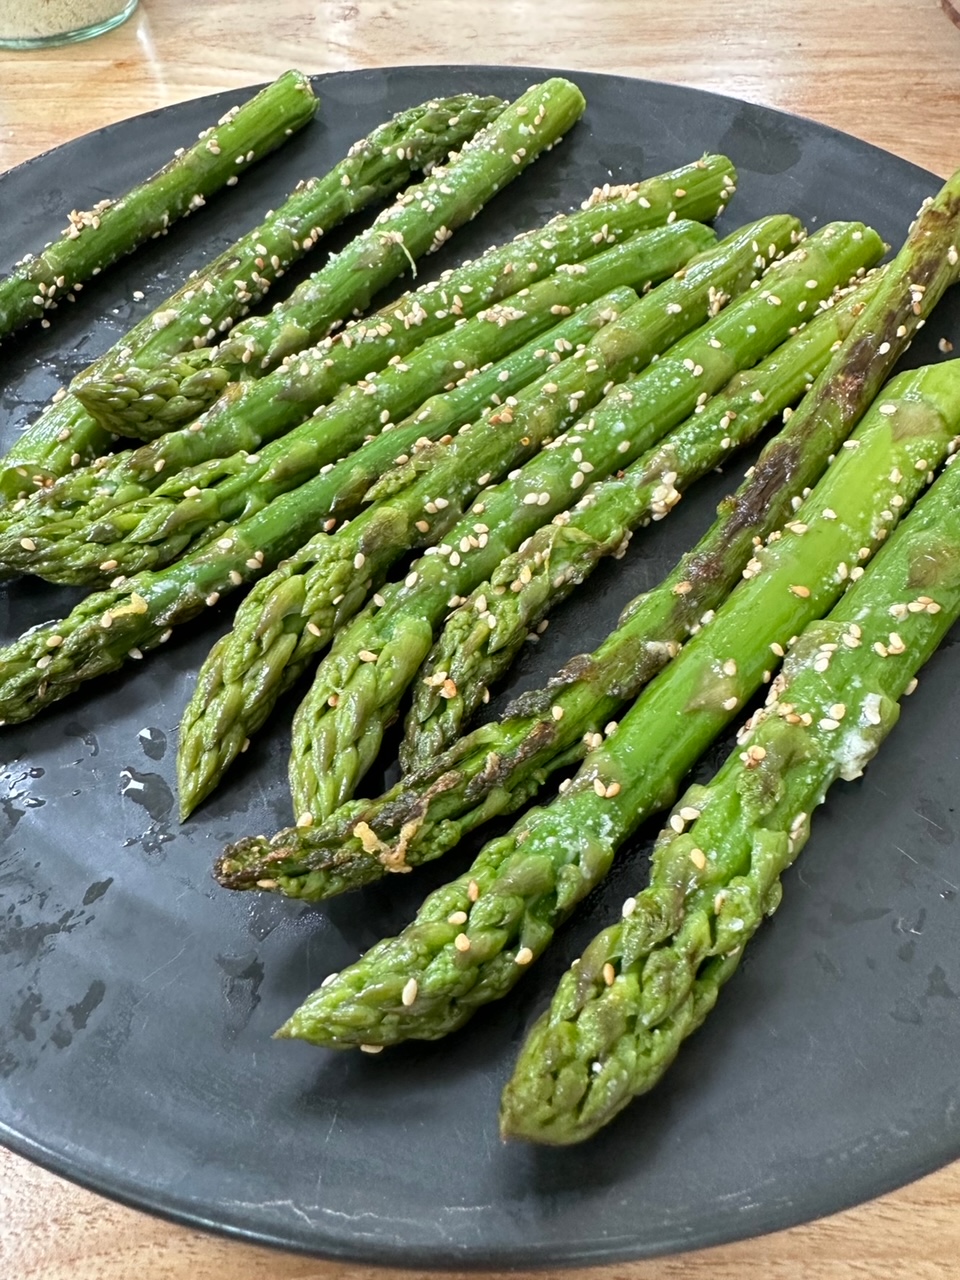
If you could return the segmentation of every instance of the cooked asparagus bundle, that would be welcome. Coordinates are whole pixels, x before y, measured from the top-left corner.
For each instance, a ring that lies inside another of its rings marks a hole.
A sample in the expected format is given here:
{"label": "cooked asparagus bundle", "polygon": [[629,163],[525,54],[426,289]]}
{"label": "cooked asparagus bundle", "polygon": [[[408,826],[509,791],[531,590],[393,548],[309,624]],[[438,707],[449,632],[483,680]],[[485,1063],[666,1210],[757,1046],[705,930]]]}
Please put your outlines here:
{"label": "cooked asparagus bundle", "polygon": [[[414,164],[425,166],[445,154],[446,145],[460,141],[501,106],[499,99],[457,98],[405,112],[354,145],[350,153],[325,176],[302,183],[277,210],[197,273],[93,364],[82,377],[95,378],[134,365],[147,375],[179,353],[219,336],[263,297],[274,281],[344,217],[403,184]],[[89,414],[74,394],[66,393],[49,406],[13,446],[0,468],[0,501],[31,492],[57,502],[67,494],[52,495],[47,488],[54,477],[70,475],[75,489],[83,483],[76,469],[104,450],[113,437]],[[460,111],[458,126],[435,133],[431,125],[442,125],[448,105]],[[106,476],[94,470],[93,479],[103,485]],[[392,143],[399,144],[388,156],[382,153]]]}
{"label": "cooked asparagus bundle", "polygon": [[98,459],[97,464],[73,472],[48,489],[38,491],[3,525],[10,530],[15,520],[20,536],[34,538],[46,520],[85,504],[98,514],[157,489],[172,475],[209,460],[222,459],[244,449],[252,451],[300,422],[344,387],[396,361],[427,339],[453,328],[456,322],[543,279],[561,264],[577,264],[630,235],[672,222],[682,213],[696,220],[719,212],[735,188],[733,167],[725,156],[711,156],[695,163],[626,187],[593,193],[580,211],[555,217],[545,226],[529,231],[424,285],[295,359],[298,394],[291,399],[288,374],[283,367],[257,381],[233,385],[233,396],[225,397],[188,427],[169,432],[137,450]]}
{"label": "cooked asparagus bundle", "polygon": [[343,806],[329,821],[315,827],[286,829],[270,840],[256,836],[228,849],[216,868],[220,883],[233,888],[270,887],[291,895],[319,900],[383,877],[391,867],[405,868],[441,855],[470,830],[500,813],[512,812],[534,794],[549,773],[577,756],[677,651],[671,636],[692,634],[709,617],[739,579],[756,543],[783,524],[859,419],[912,337],[957,274],[951,248],[960,230],[960,210],[955,205],[959,179],[956,175],[920,214],[897,258],[886,268],[879,292],[779,435],[768,444],[737,494],[720,507],[718,520],[692,551],[683,557],[662,586],[629,605],[618,628],[594,654],[575,658],[547,686],[517,700],[501,723],[482,726],[413,777],[404,779],[378,800],[361,800]]}
{"label": "cooked asparagus bundle", "polygon": [[227,184],[253,162],[275,149],[312,119],[319,103],[306,76],[290,70],[241,107],[235,107],[188,148],[180,148],[167,165],[117,199],[101,201],[89,211],[72,211],[61,237],[36,254],[26,254],[0,282],[0,338],[34,319],[43,318],[85,282],[150,238],[165,233],[171,223],[203,206],[206,198]]}
{"label": "cooked asparagus bundle", "polygon": [[[489,696],[489,687],[506,672],[529,635],[534,634],[547,614],[591,574],[603,557],[624,555],[635,527],[666,518],[691,483],[725,461],[733,450],[751,442],[768,422],[798,399],[828,362],[833,346],[844,338],[877,284],[874,277],[842,301],[829,307],[753,369],[742,371],[722,390],[624,472],[589,486],[575,508],[559,514],[498,566],[491,578],[474,589],[461,606],[452,612],[415,682],[400,759],[406,774],[428,766],[460,736],[467,721]],[[682,642],[687,632],[679,628],[647,638],[663,646]],[[805,246],[811,270],[815,272],[813,237]],[[883,250],[877,237],[877,257]]]}
{"label": "cooked asparagus bundle", "polygon": [[593,655],[573,659],[548,685],[517,700],[499,724],[486,724],[460,741],[421,773],[405,778],[378,800],[359,800],[340,808],[331,820],[313,828],[289,828],[272,838],[252,837],[225,851],[216,868],[219,881],[229,888],[271,887],[293,896],[322,899],[383,877],[390,867],[406,867],[443,855],[466,832],[498,814],[512,812],[538,790],[545,777],[581,752],[677,651],[671,636],[691,634],[718,607],[752,557],[754,545],[780,526],[856,424],[913,335],[957,275],[951,247],[960,231],[960,211],[955,205],[960,179],[955,176],[920,214],[898,256],[886,269],[876,296],[780,434],[769,443],[734,497],[722,504],[717,522],[658,588],[629,604],[618,628]]}
{"label": "cooked asparagus bundle", "polygon": [[624,902],[621,921],[600,933],[562,978],[551,1004],[529,1033],[501,1102],[502,1136],[566,1145],[587,1139],[661,1078],[686,1038],[703,1022],[763,919],[780,906],[782,876],[809,838],[812,813],[836,780],[857,778],[899,719],[899,702],[960,613],[960,467],[950,466],[830,614],[807,628],[790,648],[764,708],[751,717],[738,736],[738,745],[709,784],[688,790],[655,845],[648,885]]}
{"label": "cooked asparagus bundle", "polygon": [[[419,170],[431,169],[497,117],[507,105],[502,99],[465,94],[429,101],[400,113],[351,146],[346,156],[320,179],[311,179],[287,204],[307,205],[311,218],[304,231],[282,246],[288,265],[312,247],[326,231],[377,200],[394,195]],[[122,435],[150,439],[183,420],[184,408],[170,382],[169,368],[146,366],[121,349],[106,366],[101,360],[75,378],[70,389],[93,413],[100,423]],[[251,243],[254,252],[246,268],[250,277],[241,281],[247,306],[263,295],[263,273],[278,269],[269,237],[259,233]],[[218,342],[229,325],[218,325],[212,320],[189,345],[193,350]],[[274,227],[277,214],[266,219],[268,230]],[[190,376],[189,355],[182,375]],[[170,362],[178,372],[181,366],[175,360]],[[280,213],[290,213],[285,204]]]}
{"label": "cooked asparagus bundle", "polygon": [[[24,720],[92,678],[114,670],[169,639],[172,628],[217,605],[221,598],[270,569],[301,546],[329,512],[337,497],[341,479],[346,487],[355,476],[360,452],[343,461],[343,473],[337,468],[274,500],[263,509],[214,536],[183,559],[158,572],[145,571],[108,590],[91,594],[66,619],[33,629],[0,652],[0,721]],[[611,293],[562,322],[561,336],[563,349],[611,321],[618,311],[636,300],[634,292],[624,289]]]}
{"label": "cooked asparagus bundle", "polygon": [[299,677],[337,629],[355,613],[407,548],[437,543],[463,514],[482,487],[528,457],[596,403],[610,386],[645,364],[695,326],[730,294],[744,289],[763,264],[753,234],[763,229],[765,248],[780,252],[800,228],[796,220],[781,215],[736,233],[717,248],[694,259],[677,277],[650,292],[555,374],[540,379],[492,415],[460,433],[449,445],[423,451],[395,473],[388,473],[367,497],[381,497],[333,537],[320,533],[286,564],[258,585],[239,609],[233,631],[216,644],[204,665],[182,723],[178,767],[182,813],[188,812],[211,790],[250,735],[263,724],[280,693]]}
{"label": "cooked asparagus bundle", "polygon": [[[809,289],[811,262],[817,262],[818,288],[827,293],[863,261],[863,229],[849,228],[793,255],[767,272],[760,288],[749,293],[672,350],[624,390],[612,392],[585,427],[553,445],[502,484],[482,494],[483,544],[474,529],[476,508],[448,531],[438,553],[414,563],[403,583],[392,583],[339,636],[295,718],[290,776],[295,815],[321,821],[349,797],[378,752],[382,737],[448,609],[485,579],[500,560],[553,515],[567,507],[587,476],[603,477],[634,459],[728,380],[738,367],[751,365],[788,335],[798,311],[816,291]],[[878,237],[873,236],[867,259],[883,251]]]}
{"label": "cooked asparagus bundle", "polygon": [[[164,415],[159,430],[193,419],[236,379],[261,377],[285,357],[311,347],[348,315],[366,309],[373,296],[424,255],[440,248],[458,226],[471,219],[497,193],[565,134],[585,110],[584,97],[572,82],[557,77],[531,87],[476,134],[446,165],[438,166],[422,183],[407,189],[362,233],[265,317],[253,317],[239,325],[215,348],[203,348],[166,367],[151,386],[150,405]],[[105,384],[89,381],[76,389],[87,410],[110,425],[131,415],[139,434],[146,433],[150,407],[139,398],[140,374],[136,371],[126,380],[119,371]]]}
{"label": "cooked asparagus bundle", "polygon": [[[301,425],[253,455],[243,453],[181,472],[149,495],[103,511],[96,507],[67,512],[25,537],[23,520],[0,534],[0,565],[67,584],[99,583],[169,563],[219,524],[249,515],[282,493],[296,487],[443,389],[463,369],[476,371],[580,306],[623,284],[641,290],[673,273],[714,240],[714,233],[699,223],[677,222],[628,238],[571,271],[565,268],[503,303],[495,304],[414,349],[406,358],[346,389]],[[304,377],[300,365],[288,365],[264,381],[286,405],[294,399]]]}
{"label": "cooked asparagus bundle", "polygon": [[757,552],[756,564],[709,625],[701,629],[590,754],[569,786],[549,806],[529,811],[506,836],[488,843],[465,874],[428,896],[414,920],[397,938],[384,940],[313,993],[277,1033],[333,1047],[392,1044],[408,1038],[437,1038],[461,1026],[479,1006],[505,995],[549,943],[558,925],[607,874],[617,850],[647,815],[670,804],[685,773],[760,686],[782,646],[830,608],[906,511],[960,429],[960,361],[901,375],[884,392],[834,464],[779,537]]}

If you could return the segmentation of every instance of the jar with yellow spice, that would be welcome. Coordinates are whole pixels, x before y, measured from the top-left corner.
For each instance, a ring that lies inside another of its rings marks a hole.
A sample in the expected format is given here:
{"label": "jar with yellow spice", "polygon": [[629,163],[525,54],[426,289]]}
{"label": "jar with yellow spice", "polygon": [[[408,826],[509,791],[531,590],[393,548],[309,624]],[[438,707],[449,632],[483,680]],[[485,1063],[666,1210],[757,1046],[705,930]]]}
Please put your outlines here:
{"label": "jar with yellow spice", "polygon": [[0,49],[35,49],[90,38],[109,30],[126,20],[136,9],[139,0],[0,0]]}

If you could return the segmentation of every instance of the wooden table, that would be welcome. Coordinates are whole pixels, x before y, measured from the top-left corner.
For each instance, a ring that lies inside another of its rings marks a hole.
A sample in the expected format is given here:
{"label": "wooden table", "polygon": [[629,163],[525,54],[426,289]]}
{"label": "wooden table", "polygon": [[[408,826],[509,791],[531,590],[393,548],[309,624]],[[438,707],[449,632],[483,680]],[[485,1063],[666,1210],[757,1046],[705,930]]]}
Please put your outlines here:
{"label": "wooden table", "polygon": [[[290,65],[320,71],[399,63],[507,62],[625,73],[702,87],[802,114],[855,134],[943,175],[960,165],[958,127],[960,35],[935,0],[789,0],[718,0],[684,7],[660,0],[551,0],[550,4],[394,0],[376,4],[338,0],[182,0],[144,0],[138,17],[104,38],[42,54],[0,54],[0,171],[96,126],[193,96],[268,79]],[[232,1280],[362,1280],[403,1274],[316,1262],[248,1247],[173,1226],[101,1199],[0,1151],[0,1274],[13,1280],[127,1280],[134,1274],[149,1280],[202,1280],[229,1274]],[[960,1163],[871,1204],[792,1231],[682,1257],[568,1274],[572,1280],[738,1279],[746,1274],[812,1280],[851,1276],[921,1279],[955,1274],[960,1247]]]}

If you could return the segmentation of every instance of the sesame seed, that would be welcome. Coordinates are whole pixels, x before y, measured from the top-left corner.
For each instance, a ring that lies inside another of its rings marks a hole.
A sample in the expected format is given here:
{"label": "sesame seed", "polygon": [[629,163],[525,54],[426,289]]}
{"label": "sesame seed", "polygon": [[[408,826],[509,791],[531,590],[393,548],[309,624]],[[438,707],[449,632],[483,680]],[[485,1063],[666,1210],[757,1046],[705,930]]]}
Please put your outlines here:
{"label": "sesame seed", "polygon": [[707,860],[703,850],[695,848],[690,851],[689,856],[690,860],[699,871],[705,868]]}
{"label": "sesame seed", "polygon": [[409,1007],[413,1005],[418,995],[418,984],[416,979],[411,977],[404,986],[401,995],[401,1002],[405,1007]]}
{"label": "sesame seed", "polygon": [[735,710],[738,704],[738,700],[736,696],[731,696],[723,701],[721,705],[724,710],[729,711]]}
{"label": "sesame seed", "polygon": [[480,888],[478,882],[473,879],[469,882],[468,889],[468,898],[471,902],[475,902],[478,900],[480,893]]}
{"label": "sesame seed", "polygon": [[564,715],[564,709],[558,705],[551,706],[551,714],[554,721],[560,721]]}
{"label": "sesame seed", "polygon": [[794,584],[789,588],[792,593],[801,598],[809,598],[811,593],[809,588],[801,584]]}
{"label": "sesame seed", "polygon": [[353,562],[354,568],[358,570],[363,568],[365,561],[365,557],[362,552],[358,552],[354,557]]}
{"label": "sesame seed", "polygon": [[602,972],[603,979],[606,986],[612,986],[615,981],[616,976],[616,972],[613,964],[608,961],[603,965]]}
{"label": "sesame seed", "polygon": [[451,913],[447,918],[447,922],[452,925],[460,925],[466,923],[468,916],[466,911],[460,910]]}
{"label": "sesame seed", "polygon": [[359,1046],[361,1052],[373,1055],[378,1054],[383,1051],[384,1045],[366,1044],[366,1043]]}
{"label": "sesame seed", "polygon": [[34,552],[36,549],[36,544],[32,538],[26,537],[20,538],[20,547],[29,552]]}
{"label": "sesame seed", "polygon": [[531,948],[526,946],[517,951],[515,958],[516,965],[525,966],[532,962],[534,957]]}

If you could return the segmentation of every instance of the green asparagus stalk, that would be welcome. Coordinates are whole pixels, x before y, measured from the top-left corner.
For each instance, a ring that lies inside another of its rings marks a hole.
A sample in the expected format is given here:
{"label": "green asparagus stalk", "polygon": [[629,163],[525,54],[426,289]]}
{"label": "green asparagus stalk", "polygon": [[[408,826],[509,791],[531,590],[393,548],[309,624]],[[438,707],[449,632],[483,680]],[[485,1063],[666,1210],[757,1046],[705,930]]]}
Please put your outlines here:
{"label": "green asparagus stalk", "polygon": [[290,771],[291,790],[298,821],[325,819],[348,798],[378,752],[384,730],[392,720],[448,609],[481,583],[500,562],[548,519],[566,508],[588,476],[602,477],[631,462],[728,380],[738,367],[751,365],[786,338],[798,318],[796,310],[825,295],[866,261],[875,260],[884,251],[880,238],[857,225],[828,234],[808,251],[805,246],[769,271],[760,288],[751,291],[665,355],[632,384],[611,394],[585,428],[554,444],[508,480],[482,495],[483,545],[475,532],[476,508],[448,531],[438,553],[414,563],[405,581],[391,584],[339,636],[295,718]]}
{"label": "green asparagus stalk", "polygon": [[[302,545],[328,512],[340,488],[360,473],[362,449],[338,467],[283,495],[249,517],[211,537],[188,556],[159,572],[146,571],[86,598],[66,619],[33,629],[0,652],[0,720],[11,722],[28,719],[46,706],[80,687],[85,681],[115,670],[129,659],[135,659],[170,638],[172,628],[217,605],[223,597],[272,568]],[[564,350],[608,322],[637,297],[632,290],[617,290],[563,320],[558,330]],[[371,442],[378,447],[384,437]]]}
{"label": "green asparagus stalk", "polygon": [[0,283],[0,338],[34,319],[45,318],[64,298],[70,298],[74,290],[150,238],[166,233],[170,223],[204,205],[206,198],[230,182],[251,163],[272,151],[312,119],[319,104],[307,76],[290,70],[241,107],[235,107],[188,148],[180,148],[166,166],[116,200],[104,200],[88,211],[72,210],[62,236],[37,254],[27,254]]}
{"label": "green asparagus stalk", "polygon": [[243,449],[251,451],[292,427],[346,386],[398,359],[424,341],[453,327],[456,322],[545,278],[562,263],[579,263],[630,235],[668,223],[681,215],[700,220],[719,212],[735,188],[733,167],[725,156],[708,156],[700,161],[627,187],[593,193],[579,212],[555,217],[547,224],[454,269],[321,344],[316,351],[303,353],[296,359],[298,397],[290,397],[284,368],[253,383],[235,384],[231,392],[195,422],[134,451],[104,458],[35,493],[17,516],[21,536],[33,536],[52,513],[95,502],[97,513],[156,489],[169,475],[211,459],[221,459]]}
{"label": "green asparagus stalk", "polygon": [[318,534],[295,557],[258,585],[239,609],[233,630],[215,646],[204,665],[181,727],[178,767],[182,812],[187,813],[212,789],[248,737],[263,724],[280,693],[294,683],[333,634],[358,610],[404,549],[437,543],[462,515],[482,487],[528,457],[598,401],[608,387],[651,360],[750,281],[764,261],[754,236],[762,232],[765,249],[778,252],[799,232],[796,220],[781,215],[736,233],[716,249],[694,259],[676,278],[652,290],[555,373],[543,377],[470,429],[462,430],[450,445],[423,451],[395,474],[388,474],[368,498],[382,489],[385,495],[334,536]]}
{"label": "green asparagus stalk", "polygon": [[406,189],[367,229],[265,317],[253,317],[239,325],[217,347],[198,350],[161,371],[153,385],[149,404],[163,415],[157,429],[148,429],[149,406],[138,397],[139,374],[126,381],[119,371],[106,386],[88,383],[76,391],[92,415],[110,424],[132,414],[139,434],[156,433],[195,417],[237,379],[262,376],[284,358],[314,345],[349,315],[367,309],[372,297],[424,255],[440,248],[456,228],[472,218],[501,189],[522,172],[544,150],[556,144],[581,115],[586,101],[571,81],[554,78],[530,88],[473,137],[447,164],[438,167],[421,183]]}
{"label": "green asparagus stalk", "polygon": [[[67,512],[24,539],[22,521],[0,535],[0,564],[58,582],[73,584],[96,583],[169,563],[220,522],[239,519],[305,481],[383,429],[384,424],[410,413],[429,396],[438,393],[464,368],[474,371],[504,355],[566,314],[622,284],[642,290],[670,275],[715,239],[714,233],[699,223],[677,222],[627,239],[572,271],[564,268],[504,304],[496,304],[415,349],[407,358],[347,389],[307,421],[255,455],[244,454],[179,473],[153,493],[101,513],[87,509]],[[286,376],[292,380],[300,371],[290,368]]]}
{"label": "green asparagus stalk", "polygon": [[886,269],[877,294],[783,430],[766,447],[736,494],[721,505],[717,521],[692,551],[686,554],[661,586],[628,605],[620,625],[592,655],[576,657],[545,687],[518,698],[501,722],[479,727],[418,774],[404,779],[379,799],[350,802],[323,824],[245,840],[227,850],[215,869],[219,883],[238,890],[260,886],[307,899],[323,899],[442,855],[466,833],[496,815],[511,812],[532,796],[551,772],[579,755],[677,651],[671,637],[691,635],[710,620],[753,556],[754,547],[787,520],[876,395],[885,377],[956,275],[950,247],[959,230],[958,181],[955,177],[919,217],[897,258]]}
{"label": "green asparagus stalk", "polygon": [[789,651],[764,708],[745,724],[735,749],[709,784],[688,790],[654,848],[648,886],[625,901],[621,921],[600,933],[563,977],[550,1006],[528,1035],[501,1103],[502,1136],[566,1145],[591,1137],[631,1101],[658,1083],[685,1039],[703,1022],[760,924],[781,903],[781,877],[809,838],[812,813],[836,780],[857,778],[899,719],[899,703],[960,612],[960,467],[949,467],[828,617],[807,627]]}
{"label": "green asparagus stalk", "polygon": [[[200,271],[96,361],[81,378],[107,377],[120,366],[129,372],[136,366],[146,379],[155,369],[184,350],[214,339],[261,299],[274,281],[345,217],[401,186],[414,166],[424,167],[445,155],[448,145],[455,145],[502,106],[499,99],[477,99],[467,96],[429,104],[401,114],[363,139],[324,177],[303,182],[275,212]],[[63,393],[15,443],[0,469],[0,502],[33,491],[42,496],[53,478],[66,475],[104,450],[113,437],[92,417],[73,394]],[[216,131],[207,140],[231,157],[235,149],[218,140]],[[444,127],[449,109],[458,113],[459,123],[454,128]],[[92,478],[102,484],[105,477],[95,470]]]}
{"label": "green asparagus stalk", "polygon": [[335,1047],[393,1044],[408,1038],[436,1038],[463,1025],[478,1007],[506,994],[548,945],[557,926],[607,874],[617,849],[648,815],[671,804],[680,782],[706,747],[758,688],[772,663],[770,645],[778,650],[834,604],[851,575],[862,576],[864,563],[907,510],[960,427],[960,361],[902,375],[885,390],[877,409],[868,413],[840,457],[782,533],[757,553],[757,565],[717,614],[645,690],[614,731],[591,752],[566,791],[547,807],[529,811],[507,835],[486,845],[467,872],[427,897],[415,920],[396,938],[384,940],[309,996],[277,1034]]}
{"label": "green asparagus stalk", "polygon": [[[826,309],[755,368],[738,373],[729,384],[629,468],[588,488],[577,506],[553,518],[512,555],[450,615],[415,684],[400,759],[406,774],[428,767],[462,734],[464,725],[489,696],[489,687],[505,674],[527,638],[536,633],[547,614],[589,576],[605,556],[623,556],[635,528],[666,518],[691,483],[724,462],[734,450],[752,441],[766,424],[802,396],[829,361],[832,349],[846,336],[880,280],[875,276]],[[674,629],[647,636],[663,657],[688,635],[673,610]],[[811,271],[820,272],[813,261],[815,236],[805,246]]]}

